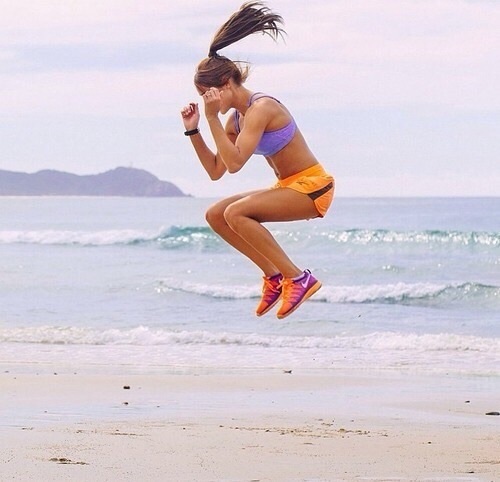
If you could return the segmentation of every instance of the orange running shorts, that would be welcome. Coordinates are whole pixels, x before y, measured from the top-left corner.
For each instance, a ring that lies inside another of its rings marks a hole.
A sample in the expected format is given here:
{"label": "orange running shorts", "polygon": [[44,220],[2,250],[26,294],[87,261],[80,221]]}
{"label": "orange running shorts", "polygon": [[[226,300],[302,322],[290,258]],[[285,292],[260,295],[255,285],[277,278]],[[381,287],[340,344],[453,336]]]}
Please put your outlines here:
{"label": "orange running shorts", "polygon": [[335,184],[334,178],[326,172],[320,163],[284,179],[279,180],[274,186],[274,188],[289,188],[301,193],[308,195],[313,201],[315,205],[320,217],[324,217],[333,200]]}

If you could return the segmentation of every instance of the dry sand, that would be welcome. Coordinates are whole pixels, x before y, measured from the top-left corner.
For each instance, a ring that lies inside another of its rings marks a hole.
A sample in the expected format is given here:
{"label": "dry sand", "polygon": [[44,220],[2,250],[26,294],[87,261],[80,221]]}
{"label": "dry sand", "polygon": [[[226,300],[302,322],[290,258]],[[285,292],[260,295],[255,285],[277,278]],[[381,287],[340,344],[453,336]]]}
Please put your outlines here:
{"label": "dry sand", "polygon": [[499,380],[383,373],[338,373],[333,371],[286,373],[279,370],[208,372],[193,369],[164,375],[24,374],[11,370],[0,374],[0,480],[33,481],[337,481],[371,480],[382,481],[500,481],[500,416],[485,414],[500,409]]}

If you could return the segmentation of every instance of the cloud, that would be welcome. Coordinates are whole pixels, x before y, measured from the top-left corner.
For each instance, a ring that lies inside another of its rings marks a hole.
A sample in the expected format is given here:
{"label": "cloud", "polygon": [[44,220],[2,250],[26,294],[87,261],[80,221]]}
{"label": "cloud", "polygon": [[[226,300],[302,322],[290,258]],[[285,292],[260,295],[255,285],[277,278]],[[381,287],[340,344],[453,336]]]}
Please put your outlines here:
{"label": "cloud", "polygon": [[390,196],[413,197],[428,196],[435,197],[448,196],[467,197],[476,196],[495,197],[499,195],[500,176],[483,176],[471,177],[465,174],[455,173],[444,178],[440,176],[417,176],[404,173],[395,175],[381,176],[346,176],[336,180],[336,195],[340,197],[350,196],[355,197],[385,197]]}
{"label": "cloud", "polygon": [[[285,66],[266,66],[266,75],[271,79],[289,78],[291,82],[281,83],[281,88],[290,89],[294,86],[307,86],[310,94],[302,92],[304,102],[317,108],[321,102],[332,108],[348,106],[433,105],[472,109],[500,109],[500,97],[496,94],[500,79],[500,43],[498,32],[500,21],[500,3],[491,2],[441,1],[395,1],[389,0],[320,2],[313,0],[299,7],[288,3],[289,33],[286,47],[297,54],[296,61]],[[304,16],[298,17],[301,9]]]}
{"label": "cloud", "polygon": [[[292,2],[288,0],[269,0],[267,4],[284,17],[288,37],[274,44],[268,36],[255,35],[223,50],[224,55],[253,63],[248,88],[273,93],[291,109],[314,151],[323,159],[330,159],[341,177],[357,181],[344,183],[353,192],[362,172],[417,176],[422,166],[442,172],[473,165],[494,177],[498,174],[499,140],[492,135],[500,125],[500,42],[497,31],[500,24],[500,2],[487,1],[443,0],[351,0]],[[41,2],[18,0],[2,6],[0,64],[0,105],[5,123],[14,118],[11,139],[26,139],[32,125],[42,122],[56,126],[70,123],[72,136],[82,125],[84,133],[76,152],[74,172],[98,159],[103,163],[109,149],[109,168],[116,162],[117,153],[133,156],[146,167],[159,165],[157,173],[168,179],[177,158],[192,159],[190,145],[179,140],[180,124],[178,113],[183,104],[198,98],[191,82],[196,64],[206,54],[211,37],[224,20],[240,5],[232,0],[167,2],[163,0],[48,0]],[[29,138],[20,150],[1,139],[12,165],[32,171],[65,158],[73,142],[44,131],[33,144],[31,154]],[[192,182],[197,192],[214,192],[213,183],[204,180],[204,172],[188,166],[174,172],[183,183]],[[236,179],[219,184],[221,190],[262,184],[263,173],[249,169]],[[111,117],[121,127],[120,144],[103,138],[102,128]],[[47,134],[52,138],[54,157],[47,148],[43,158],[39,148]],[[22,159],[38,159],[38,165],[29,168]],[[469,184],[478,187],[487,177],[477,172],[478,183]],[[431,182],[417,185],[431,189]],[[141,145],[150,142],[147,150]]]}
{"label": "cloud", "polygon": [[22,115],[60,115],[77,116],[82,115],[128,117],[150,117],[163,116],[176,105],[176,112],[180,110],[182,99],[192,97],[192,67],[187,65],[182,70],[177,66],[113,72],[101,71],[32,73],[26,76],[22,74],[0,77],[2,84],[0,95],[0,109],[6,114],[17,116]]}
{"label": "cloud", "polygon": [[103,45],[154,42],[164,42],[170,40],[183,39],[189,42],[196,41],[196,32],[206,30],[206,24],[219,13],[219,9],[204,2],[189,0],[181,2],[169,2],[154,0],[143,2],[136,0],[79,0],[75,1],[61,0],[50,0],[43,2],[34,2],[30,0],[19,0],[3,5],[0,20],[4,45],[33,44],[53,45],[58,44],[94,44],[99,43]]}
{"label": "cloud", "polygon": [[[274,45],[267,36],[253,36],[225,49],[223,53],[235,59],[249,60],[255,64],[253,80],[264,89],[277,90],[290,97],[301,97],[300,106],[327,109],[353,106],[435,105],[471,109],[499,109],[500,97],[496,93],[500,78],[500,45],[496,28],[500,23],[500,5],[494,2],[439,1],[379,0],[370,2],[354,0],[330,2],[312,0],[305,3],[276,0],[271,6],[284,16],[288,33],[285,44]],[[205,55],[212,34],[234,9],[234,2],[227,0],[214,5],[196,0],[171,3],[155,0],[147,2],[110,0],[78,2],[56,1],[37,3],[23,0],[7,5],[0,22],[10,46],[0,54],[0,70],[23,84],[21,73],[25,72],[35,90],[44,91],[45,77],[31,74],[39,72],[53,74],[54,83],[61,82],[63,99],[69,82],[86,84],[93,77],[97,85],[112,82],[119,86],[126,85],[140,71],[146,84],[155,84],[159,69],[168,70],[177,63],[179,68],[170,72],[181,80],[186,69],[192,74],[196,62]],[[76,70],[82,71],[81,80],[71,73]],[[103,96],[108,96],[108,88],[102,88]]]}
{"label": "cloud", "polygon": [[186,54],[182,51],[181,46],[175,43],[149,43],[142,45],[138,44],[126,45],[102,45],[98,44],[72,45],[52,45],[20,46],[13,50],[0,52],[0,69],[7,73],[25,73],[29,75],[36,72],[85,71],[91,70],[110,71],[123,71],[141,68],[147,69],[152,66],[178,64],[186,63]]}

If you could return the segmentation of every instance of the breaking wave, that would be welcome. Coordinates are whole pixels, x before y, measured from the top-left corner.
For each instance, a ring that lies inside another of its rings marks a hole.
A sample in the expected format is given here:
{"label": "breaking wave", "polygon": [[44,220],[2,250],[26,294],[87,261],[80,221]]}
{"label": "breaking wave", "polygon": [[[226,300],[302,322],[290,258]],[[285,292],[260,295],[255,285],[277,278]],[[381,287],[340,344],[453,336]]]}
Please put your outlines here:
{"label": "breaking wave", "polygon": [[222,332],[216,333],[205,331],[172,331],[161,329],[153,329],[143,326],[131,329],[113,329],[101,330],[71,327],[44,326],[24,328],[0,329],[0,343],[25,343],[55,345],[123,345],[144,346],[167,345],[221,345],[256,346],[266,348],[323,349],[363,349],[382,350],[455,351],[470,351],[495,354],[500,354],[500,338],[487,338],[476,336],[443,333],[439,334],[408,334],[389,332],[378,332],[366,335],[321,337],[313,336],[284,336],[250,333],[246,334]]}
{"label": "breaking wave", "polygon": [[[469,282],[460,284],[406,283],[345,286],[325,286],[314,296],[313,301],[332,303],[361,303],[410,304],[437,305],[461,301],[465,303],[488,304],[500,306],[500,287]],[[260,286],[203,284],[199,283],[186,283],[170,282],[166,280],[158,283],[156,290],[160,293],[171,291],[182,291],[188,293],[215,298],[234,299],[257,298],[260,294]]]}
{"label": "breaking wave", "polygon": [[[84,231],[58,230],[14,231],[0,231],[0,244],[80,245],[86,246],[133,245],[155,244],[164,249],[193,248],[211,249],[223,245],[219,237],[207,226],[172,226],[158,231],[124,230]],[[423,245],[469,247],[473,246],[495,248],[500,247],[500,233],[425,230],[421,231],[398,231],[378,229],[374,230],[360,229],[338,230],[286,231],[277,229],[272,231],[280,241],[288,243],[300,243],[327,246],[334,244],[361,245]]]}

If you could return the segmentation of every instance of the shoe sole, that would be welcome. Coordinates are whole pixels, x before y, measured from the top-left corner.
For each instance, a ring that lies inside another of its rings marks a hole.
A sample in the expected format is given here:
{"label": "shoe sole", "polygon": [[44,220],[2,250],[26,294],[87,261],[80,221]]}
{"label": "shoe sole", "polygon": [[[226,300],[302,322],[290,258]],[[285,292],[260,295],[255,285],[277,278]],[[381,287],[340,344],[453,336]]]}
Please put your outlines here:
{"label": "shoe sole", "polygon": [[322,287],[322,283],[318,280],[306,293],[302,299],[301,301],[285,314],[278,314],[276,318],[281,319],[285,318],[290,315],[294,312],[308,299],[314,294]]}
{"label": "shoe sole", "polygon": [[270,305],[263,311],[260,313],[255,313],[257,317],[260,317],[268,313],[278,302],[282,297],[280,293],[280,296]]}

